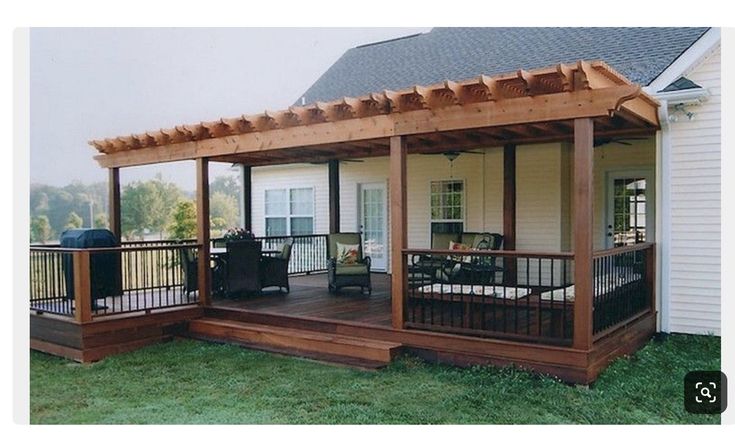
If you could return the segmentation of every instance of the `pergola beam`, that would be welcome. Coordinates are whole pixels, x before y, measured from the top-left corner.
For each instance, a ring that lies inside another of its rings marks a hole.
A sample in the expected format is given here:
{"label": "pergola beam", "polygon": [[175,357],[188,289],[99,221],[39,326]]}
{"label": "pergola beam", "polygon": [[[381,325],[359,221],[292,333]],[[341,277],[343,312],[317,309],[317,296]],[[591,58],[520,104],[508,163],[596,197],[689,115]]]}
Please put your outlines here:
{"label": "pergola beam", "polygon": [[306,107],[292,107],[286,110],[229,118],[132,135],[89,142],[102,154],[96,157],[102,167],[117,167],[254,152],[379,139],[425,133],[582,118],[591,118],[616,114],[636,119],[641,125],[657,126],[657,104],[635,85],[603,63],[579,61],[576,65],[560,64],[530,71],[522,70],[492,77],[484,76],[461,82],[446,81],[430,86],[416,86],[400,91],[387,90],[356,98],[347,97],[327,103],[318,102]]}
{"label": "pergola beam", "polygon": [[[397,135],[410,135],[516,124],[544,122],[577,118],[589,118],[608,116],[616,110],[622,100],[640,92],[637,85],[622,85],[617,87],[585,90],[570,93],[559,93],[533,97],[523,97],[463,105],[449,106],[433,110],[420,110],[309,125],[304,125],[236,135],[196,140],[163,147],[144,147],[95,156],[102,167],[120,167],[172,161],[277,150],[358,141],[380,139]],[[199,137],[205,129],[187,126],[183,129],[191,135]]]}

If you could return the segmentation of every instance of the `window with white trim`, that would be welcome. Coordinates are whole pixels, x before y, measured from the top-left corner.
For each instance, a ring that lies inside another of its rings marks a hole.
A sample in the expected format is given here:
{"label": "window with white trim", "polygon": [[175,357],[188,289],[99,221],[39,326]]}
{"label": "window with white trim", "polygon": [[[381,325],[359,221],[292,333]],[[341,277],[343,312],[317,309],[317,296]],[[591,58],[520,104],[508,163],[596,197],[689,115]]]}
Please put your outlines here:
{"label": "window with white trim", "polygon": [[444,180],[442,181],[432,181],[430,193],[431,227],[431,233],[462,233],[464,225],[464,180]]}
{"label": "window with white trim", "polygon": [[314,203],[313,188],[291,188],[289,189],[271,189],[265,191],[265,220],[266,236],[305,235],[314,234]]}

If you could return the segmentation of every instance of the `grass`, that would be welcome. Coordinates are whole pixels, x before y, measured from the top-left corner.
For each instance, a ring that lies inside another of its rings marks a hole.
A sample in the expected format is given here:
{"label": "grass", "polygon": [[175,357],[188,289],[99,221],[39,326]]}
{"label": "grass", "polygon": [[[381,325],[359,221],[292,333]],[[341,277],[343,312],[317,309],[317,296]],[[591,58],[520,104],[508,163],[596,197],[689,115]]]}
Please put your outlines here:
{"label": "grass", "polygon": [[384,370],[367,372],[229,346],[186,340],[179,340],[108,358],[98,363],[84,365],[36,352],[30,356],[30,399],[32,423],[244,423],[324,424],[395,423],[420,424],[481,423],[720,423],[720,416],[692,415],[683,410],[683,376],[692,369],[720,369],[720,339],[716,337],[673,335],[662,341],[653,341],[633,356],[614,362],[590,388],[566,385],[552,378],[538,376],[513,368],[478,367],[466,369],[427,363],[411,357],[401,358]]}

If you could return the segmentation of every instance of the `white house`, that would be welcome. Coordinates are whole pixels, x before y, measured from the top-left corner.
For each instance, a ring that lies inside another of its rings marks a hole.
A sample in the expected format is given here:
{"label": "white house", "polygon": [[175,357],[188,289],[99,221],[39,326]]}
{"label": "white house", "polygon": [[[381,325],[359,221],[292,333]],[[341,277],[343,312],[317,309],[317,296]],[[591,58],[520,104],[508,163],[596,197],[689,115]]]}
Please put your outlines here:
{"label": "white house", "polygon": [[[594,246],[595,250],[644,241],[656,242],[658,327],[663,332],[720,333],[721,262],[720,257],[721,214],[720,197],[720,31],[716,28],[491,28],[485,29],[439,28],[428,33],[354,48],[346,52],[299,100],[301,105],[384,89],[399,89],[410,86],[505,72],[582,59],[601,59],[642,86],[659,101],[662,130],[654,135],[609,138],[594,149]],[[447,229],[503,233],[503,148],[488,146],[468,151],[408,156],[408,247],[430,248],[432,231]],[[516,174],[516,250],[568,251],[575,231],[571,223],[571,145],[565,142],[517,147]],[[252,230],[258,235],[329,233],[329,193],[327,164],[291,164],[252,168]],[[373,270],[388,271],[390,230],[388,203],[388,156],[339,161],[340,231],[363,231],[365,249],[373,258]],[[443,140],[452,142],[450,133]]]}

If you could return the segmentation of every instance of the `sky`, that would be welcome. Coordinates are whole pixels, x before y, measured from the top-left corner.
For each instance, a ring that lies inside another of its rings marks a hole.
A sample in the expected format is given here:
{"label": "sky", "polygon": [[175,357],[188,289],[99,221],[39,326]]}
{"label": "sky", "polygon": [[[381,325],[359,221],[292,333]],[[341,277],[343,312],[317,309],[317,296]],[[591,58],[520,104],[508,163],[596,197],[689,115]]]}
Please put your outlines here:
{"label": "sky", "polygon": [[[348,49],[354,46],[431,30],[427,28],[317,28],[311,29],[271,28],[32,28],[30,34],[30,182],[62,186],[76,180],[86,183],[107,180],[107,172],[94,161],[95,149],[88,144],[88,140],[138,133],[192,123],[286,108],[291,105]],[[121,169],[121,183],[151,178],[158,174],[186,190],[193,191],[195,174],[193,161]],[[237,174],[226,164],[212,163],[210,170],[211,179],[221,174]]]}

